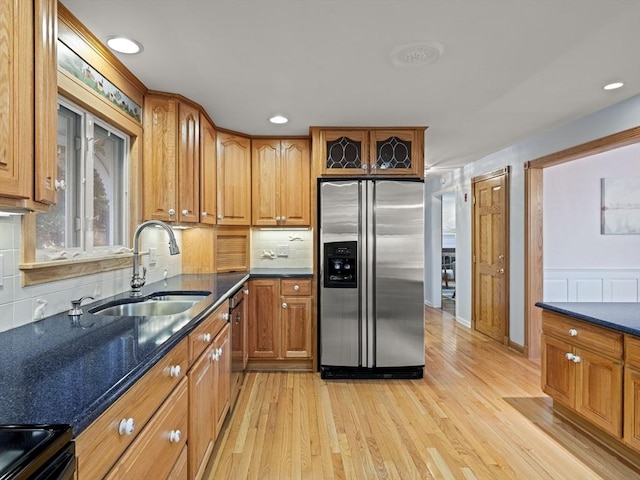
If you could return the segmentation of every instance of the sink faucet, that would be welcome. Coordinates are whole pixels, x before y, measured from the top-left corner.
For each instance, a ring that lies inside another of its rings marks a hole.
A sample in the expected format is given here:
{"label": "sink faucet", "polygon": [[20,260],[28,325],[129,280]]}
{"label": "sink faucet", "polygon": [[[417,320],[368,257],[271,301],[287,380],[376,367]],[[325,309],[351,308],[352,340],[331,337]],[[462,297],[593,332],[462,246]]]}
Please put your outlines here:
{"label": "sink faucet", "polygon": [[131,287],[131,291],[130,296],[134,297],[141,296],[141,289],[145,284],[146,278],[146,268],[142,266],[142,275],[140,275],[139,268],[139,239],[141,231],[148,226],[153,225],[159,226],[165,229],[169,236],[169,252],[172,256],[180,253],[175,236],[171,228],[166,223],[156,220],[150,220],[140,224],[135,231],[133,241],[134,245],[133,254],[133,275],[130,283]]}

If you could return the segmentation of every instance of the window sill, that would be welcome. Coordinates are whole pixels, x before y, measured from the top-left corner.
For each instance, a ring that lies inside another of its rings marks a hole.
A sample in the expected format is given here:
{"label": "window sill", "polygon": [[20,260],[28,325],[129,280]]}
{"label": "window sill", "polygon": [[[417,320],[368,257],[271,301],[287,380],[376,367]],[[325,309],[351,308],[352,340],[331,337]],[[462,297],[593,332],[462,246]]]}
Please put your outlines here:
{"label": "window sill", "polygon": [[22,285],[23,287],[71,278],[99,273],[126,268],[131,268],[133,255],[129,253],[123,253],[121,254],[106,255],[98,258],[94,257],[84,258],[64,259],[20,264],[19,268],[22,273]]}

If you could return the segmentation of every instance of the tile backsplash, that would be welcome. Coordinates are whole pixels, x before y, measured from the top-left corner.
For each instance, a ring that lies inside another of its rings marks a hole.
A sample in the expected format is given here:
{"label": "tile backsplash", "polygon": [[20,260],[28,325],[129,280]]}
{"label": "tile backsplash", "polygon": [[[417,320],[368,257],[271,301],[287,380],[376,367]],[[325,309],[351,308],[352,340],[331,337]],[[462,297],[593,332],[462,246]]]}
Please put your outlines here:
{"label": "tile backsplash", "polygon": [[[131,268],[117,270],[37,285],[25,287],[21,285],[22,280],[19,268],[20,260],[21,234],[20,215],[0,218],[0,332],[32,322],[36,311],[45,317],[69,310],[71,299],[76,299],[89,294],[97,299],[104,298],[126,291],[130,289]],[[147,269],[147,284],[163,279],[164,275],[171,277],[181,273],[181,264],[180,255],[170,256],[168,249],[168,237],[162,229],[146,228],[142,233],[141,251],[146,251],[150,248],[156,248],[157,256],[155,265],[149,265],[149,256],[144,256],[142,262]],[[180,248],[182,248],[181,232],[176,229],[175,234]]]}
{"label": "tile backsplash", "polygon": [[313,268],[313,230],[305,229],[262,230],[258,229],[251,229],[251,268]]}

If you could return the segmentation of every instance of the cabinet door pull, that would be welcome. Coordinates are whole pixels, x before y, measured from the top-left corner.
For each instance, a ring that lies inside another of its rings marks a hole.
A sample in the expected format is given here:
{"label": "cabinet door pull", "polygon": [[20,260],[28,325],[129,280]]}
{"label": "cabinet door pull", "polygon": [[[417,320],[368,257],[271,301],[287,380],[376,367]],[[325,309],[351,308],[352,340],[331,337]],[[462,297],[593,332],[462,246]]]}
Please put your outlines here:
{"label": "cabinet door pull", "polygon": [[287,309],[288,307],[287,303],[282,303],[282,307],[283,309]]}
{"label": "cabinet door pull", "polygon": [[578,331],[576,329],[571,328],[568,332],[569,336],[574,337],[578,336]]}
{"label": "cabinet door pull", "polygon": [[179,430],[171,430],[169,434],[169,441],[172,443],[176,443],[180,442],[181,438],[181,431]]}

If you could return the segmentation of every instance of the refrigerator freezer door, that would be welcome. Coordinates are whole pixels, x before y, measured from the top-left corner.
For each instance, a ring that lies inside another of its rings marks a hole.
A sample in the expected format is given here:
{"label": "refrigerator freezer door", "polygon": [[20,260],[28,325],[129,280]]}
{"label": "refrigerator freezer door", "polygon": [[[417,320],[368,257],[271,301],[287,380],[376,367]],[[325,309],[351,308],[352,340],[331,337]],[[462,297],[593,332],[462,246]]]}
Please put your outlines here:
{"label": "refrigerator freezer door", "polygon": [[[328,272],[324,260],[324,245],[338,242],[360,242],[361,235],[360,228],[360,181],[345,181],[343,182],[324,182],[320,184],[321,191],[320,202],[320,246],[323,250],[320,255],[321,288],[320,301],[320,364],[328,366],[341,366],[360,367],[362,354],[361,341],[360,309],[361,271],[357,276],[356,288],[328,288],[324,286],[324,275]],[[356,264],[360,265],[361,254],[359,250]]]}
{"label": "refrigerator freezer door", "polygon": [[373,187],[373,195],[374,217],[373,234],[375,238],[373,274],[375,291],[373,302],[375,310],[375,367],[422,366],[425,362],[424,339],[423,246],[423,183],[415,182],[377,181]]}

